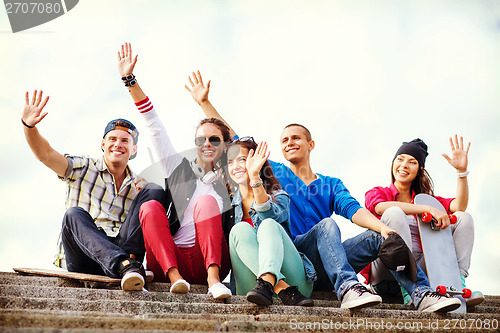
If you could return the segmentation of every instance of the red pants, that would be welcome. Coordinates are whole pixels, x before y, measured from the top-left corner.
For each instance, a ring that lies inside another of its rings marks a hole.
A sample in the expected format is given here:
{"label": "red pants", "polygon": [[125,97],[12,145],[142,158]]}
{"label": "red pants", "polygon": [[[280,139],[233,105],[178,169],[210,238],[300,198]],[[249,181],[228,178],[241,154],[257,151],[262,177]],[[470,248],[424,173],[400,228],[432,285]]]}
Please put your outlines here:
{"label": "red pants", "polygon": [[169,228],[169,224],[164,207],[158,201],[152,200],[142,204],[140,210],[140,220],[145,242],[147,267],[154,272],[155,281],[168,281],[167,273],[170,268],[177,267],[182,277],[190,283],[199,284],[207,284],[207,270],[210,265],[215,264],[219,266],[221,282],[228,275],[230,268],[230,260],[228,247],[223,232],[219,207],[215,198],[209,195],[199,196],[195,203],[193,215],[195,226],[195,243],[194,247],[183,248],[177,247],[172,238]]}

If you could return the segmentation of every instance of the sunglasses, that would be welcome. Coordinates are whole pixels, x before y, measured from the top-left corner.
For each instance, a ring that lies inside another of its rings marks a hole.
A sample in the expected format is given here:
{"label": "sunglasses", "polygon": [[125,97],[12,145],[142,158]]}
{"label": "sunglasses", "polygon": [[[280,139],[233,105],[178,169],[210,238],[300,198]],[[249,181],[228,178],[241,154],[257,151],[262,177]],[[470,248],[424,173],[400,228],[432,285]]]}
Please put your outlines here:
{"label": "sunglasses", "polygon": [[203,137],[196,137],[195,140],[195,144],[197,147],[201,147],[206,141],[208,139],[209,143],[215,147],[219,146],[221,143],[221,138],[217,136],[212,136],[208,138]]}
{"label": "sunglasses", "polygon": [[254,144],[256,144],[256,143],[253,137],[251,136],[244,136],[246,137],[242,137],[237,139],[233,141],[232,142],[232,143],[237,144],[239,142],[250,142]]}

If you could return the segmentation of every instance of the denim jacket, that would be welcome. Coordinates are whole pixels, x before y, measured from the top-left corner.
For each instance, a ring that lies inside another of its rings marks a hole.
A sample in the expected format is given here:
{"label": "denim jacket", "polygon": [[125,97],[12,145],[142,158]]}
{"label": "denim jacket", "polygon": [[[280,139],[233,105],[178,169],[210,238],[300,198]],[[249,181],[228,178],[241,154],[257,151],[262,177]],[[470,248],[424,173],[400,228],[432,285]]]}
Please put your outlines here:
{"label": "denim jacket", "polygon": [[[291,239],[290,226],[289,227],[290,221],[289,209],[290,199],[288,193],[282,190],[278,190],[273,193],[273,198],[268,195],[268,201],[262,204],[252,203],[249,213],[255,229],[257,230],[261,222],[267,218],[271,218],[283,227]],[[241,222],[243,217],[243,210],[241,194],[239,191],[233,196],[233,206],[235,207],[234,224]],[[312,263],[303,253],[299,252],[303,262],[307,280],[310,282],[316,281],[317,277],[316,272]]]}

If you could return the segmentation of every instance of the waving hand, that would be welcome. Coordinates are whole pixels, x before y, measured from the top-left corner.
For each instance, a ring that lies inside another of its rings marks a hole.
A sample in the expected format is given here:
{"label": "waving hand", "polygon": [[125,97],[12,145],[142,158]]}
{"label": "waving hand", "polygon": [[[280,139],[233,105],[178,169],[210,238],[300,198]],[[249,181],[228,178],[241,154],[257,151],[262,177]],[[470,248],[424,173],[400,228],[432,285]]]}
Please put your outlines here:
{"label": "waving hand", "polygon": [[449,138],[451,150],[451,157],[443,153],[442,155],[448,162],[452,166],[460,173],[467,171],[468,159],[468,152],[471,144],[470,141],[465,149],[464,146],[463,137],[460,137],[459,141],[457,135],[455,135],[454,138]]}

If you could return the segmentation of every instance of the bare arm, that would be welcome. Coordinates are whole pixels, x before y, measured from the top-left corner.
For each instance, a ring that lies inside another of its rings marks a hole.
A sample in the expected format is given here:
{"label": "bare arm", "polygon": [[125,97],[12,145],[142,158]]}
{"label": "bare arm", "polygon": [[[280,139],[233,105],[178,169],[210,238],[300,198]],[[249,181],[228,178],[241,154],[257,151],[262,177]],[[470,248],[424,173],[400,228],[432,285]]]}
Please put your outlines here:
{"label": "bare arm", "polygon": [[379,233],[386,239],[391,231],[397,232],[386,225],[376,218],[371,212],[364,208],[359,208],[356,212],[351,218],[352,222],[356,224],[361,227],[369,229]]}
{"label": "bare arm", "polygon": [[[64,156],[53,149],[48,142],[40,134],[38,130],[35,126],[47,115],[47,112],[43,110],[49,99],[49,95],[42,101],[43,90],[38,95],[35,89],[31,103],[29,100],[29,94],[27,91],[25,96],[26,102],[23,112],[22,117],[23,122],[29,126],[24,126],[24,134],[27,142],[37,159],[38,159],[48,167],[54,171],[58,176],[63,177],[65,176],[68,165],[68,161]],[[32,128],[27,127],[32,125]]]}
{"label": "bare arm", "polygon": [[[449,139],[452,153],[451,157],[445,154],[442,154],[451,166],[452,166],[456,169],[457,173],[463,173],[467,171],[468,161],[468,153],[470,146],[470,141],[467,146],[468,147],[464,147],[463,138],[461,136],[459,141],[456,134],[453,141],[453,137]],[[469,193],[468,183],[467,176],[463,177],[457,177],[457,189],[456,198],[451,202],[450,207],[450,211],[454,212],[457,211],[465,211],[468,205]]]}
{"label": "bare arm", "polygon": [[[252,184],[256,184],[262,181],[259,174],[260,171],[265,162],[269,158],[270,153],[267,149],[267,142],[260,142],[257,147],[255,151],[250,150],[246,161],[246,166],[249,177],[249,179]],[[257,186],[259,187],[252,188],[256,204],[266,203],[269,199],[263,185]]]}
{"label": "bare arm", "polygon": [[[118,52],[118,69],[121,76],[124,77],[130,74],[133,74],[133,71],[137,62],[138,55],[133,57],[131,45],[130,43],[126,43],[121,46],[121,51]],[[129,92],[135,103],[139,102],[143,100],[147,97],[143,91],[138,82],[132,86],[127,87]]]}
{"label": "bare arm", "polygon": [[401,208],[406,215],[421,214],[425,212],[429,212],[437,221],[437,226],[444,229],[450,225],[449,217],[447,213],[435,208],[431,206],[414,204],[410,203],[395,201],[388,201],[379,203],[375,207],[375,211],[378,215],[382,215],[388,208],[393,207],[397,207]]}
{"label": "bare arm", "polygon": [[188,78],[191,88],[185,85],[185,87],[191,94],[193,98],[201,107],[204,113],[207,118],[216,118],[223,121],[229,128],[231,137],[233,137],[237,135],[235,131],[231,127],[223,118],[213,106],[208,99],[208,95],[210,87],[211,80],[209,80],[206,87],[204,86],[202,78],[200,71],[195,72],[197,73],[192,72],[192,80],[190,76]]}

